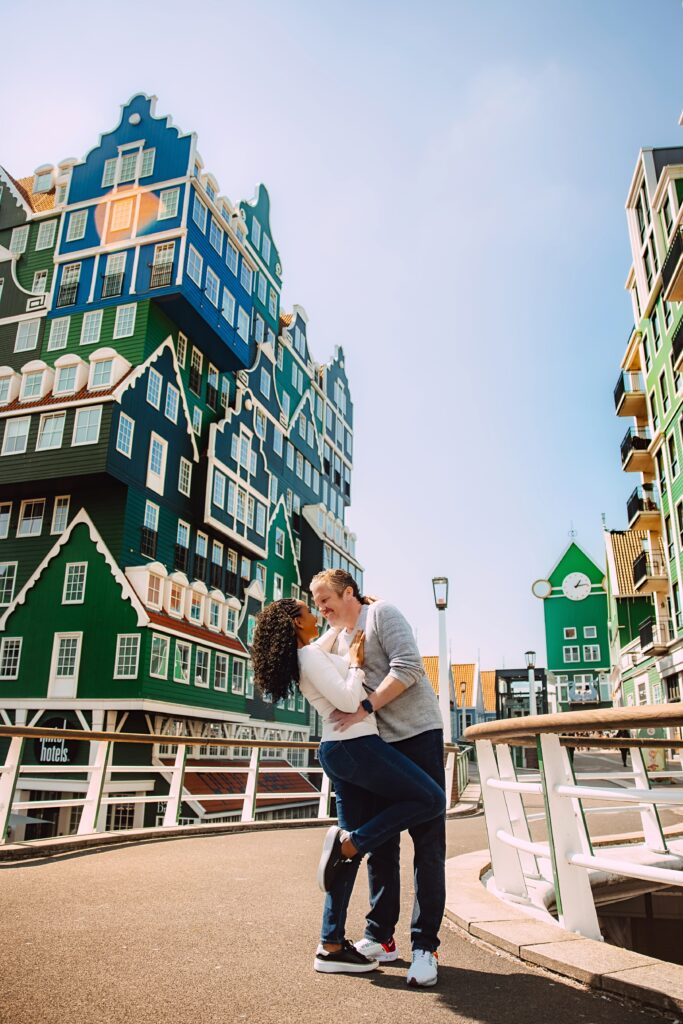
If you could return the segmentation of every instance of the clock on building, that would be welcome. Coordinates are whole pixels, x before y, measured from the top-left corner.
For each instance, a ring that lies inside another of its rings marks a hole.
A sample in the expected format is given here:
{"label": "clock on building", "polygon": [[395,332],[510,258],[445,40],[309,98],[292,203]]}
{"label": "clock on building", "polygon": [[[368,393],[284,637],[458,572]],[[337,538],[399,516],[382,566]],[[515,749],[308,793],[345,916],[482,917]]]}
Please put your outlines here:
{"label": "clock on building", "polygon": [[575,601],[579,601],[588,597],[591,591],[591,582],[588,576],[581,572],[570,572],[564,579],[562,583],[562,589],[566,598]]}
{"label": "clock on building", "polygon": [[549,597],[552,591],[552,586],[549,580],[545,579],[537,579],[532,585],[532,592],[537,598],[542,599]]}

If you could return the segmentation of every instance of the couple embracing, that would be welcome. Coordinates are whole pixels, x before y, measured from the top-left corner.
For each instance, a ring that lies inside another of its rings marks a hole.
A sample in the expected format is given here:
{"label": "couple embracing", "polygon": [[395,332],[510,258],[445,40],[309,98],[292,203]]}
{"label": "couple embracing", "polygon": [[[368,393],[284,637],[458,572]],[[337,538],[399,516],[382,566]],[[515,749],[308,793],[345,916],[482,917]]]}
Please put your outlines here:
{"label": "couple embracing", "polygon": [[[334,784],[338,823],[327,832],[317,878],[325,894],[321,937],[313,967],[321,973],[364,973],[398,957],[393,934],[400,914],[400,833],[408,829],[413,840],[415,899],[411,924],[412,960],[406,983],[416,987],[436,985],[438,936],[445,903],[445,793],[443,729],[437,698],[427,679],[410,626],[400,612],[389,603],[363,598],[353,577],[342,570],[327,570],[313,577],[310,594],[331,628],[319,639],[316,618],[304,602],[291,599],[277,601],[265,608],[258,618],[252,649],[255,679],[261,690],[276,702],[298,688],[324,720],[318,760]],[[370,900],[364,937],[353,944],[345,934],[347,910],[360,862],[367,854]]]}

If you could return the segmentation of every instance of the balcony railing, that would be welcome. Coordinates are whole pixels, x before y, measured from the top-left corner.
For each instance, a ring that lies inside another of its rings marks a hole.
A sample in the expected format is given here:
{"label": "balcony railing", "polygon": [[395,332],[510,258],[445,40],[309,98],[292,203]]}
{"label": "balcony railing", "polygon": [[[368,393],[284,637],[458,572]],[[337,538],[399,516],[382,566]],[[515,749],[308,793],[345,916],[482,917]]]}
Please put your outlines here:
{"label": "balcony railing", "polygon": [[157,531],[151,529],[151,528],[143,526],[141,529],[141,537],[140,550],[142,555],[147,557],[156,558],[158,535]]}
{"label": "balcony railing", "polygon": [[666,565],[662,556],[644,550],[633,562],[633,576],[636,589],[645,582],[649,578],[667,578]]}
{"label": "balcony railing", "polygon": [[122,294],[124,277],[123,272],[105,274],[103,279],[102,298],[118,297]]}
{"label": "balcony railing", "polygon": [[645,485],[636,487],[630,496],[627,501],[627,515],[629,526],[643,513],[659,514],[660,508],[658,491],[655,485]]}
{"label": "balcony railing", "polygon": [[651,618],[644,621],[639,628],[639,632],[641,648],[643,652],[651,651],[653,648],[664,649],[673,641],[673,625],[671,620],[662,620],[659,622]]}
{"label": "balcony railing", "polygon": [[167,263],[153,264],[151,269],[150,288],[156,288],[167,287],[171,284],[173,271],[173,264],[169,262]]}
{"label": "balcony railing", "polygon": [[672,345],[672,354],[674,369],[679,371],[681,362],[683,358],[683,317],[678,323],[671,339]]}
{"label": "balcony railing", "polygon": [[679,227],[674,235],[662,267],[663,297],[669,301],[681,301],[683,297],[683,230]]}
{"label": "balcony railing", "polygon": [[[637,372],[630,372],[622,371],[619,376],[614,392],[615,409],[617,413],[625,411],[622,407],[630,396],[634,397],[636,401],[642,401],[643,405],[645,401],[644,384],[642,374]],[[634,413],[628,410],[627,414],[631,415]]]}
{"label": "balcony railing", "polygon": [[647,428],[640,428],[630,427],[621,443],[621,455],[622,465],[625,466],[634,453],[643,452],[647,452],[652,439],[651,431]]}
{"label": "balcony railing", "polygon": [[75,304],[78,290],[78,282],[75,283],[63,284],[59,288],[57,296],[56,305],[58,307],[62,307]]}

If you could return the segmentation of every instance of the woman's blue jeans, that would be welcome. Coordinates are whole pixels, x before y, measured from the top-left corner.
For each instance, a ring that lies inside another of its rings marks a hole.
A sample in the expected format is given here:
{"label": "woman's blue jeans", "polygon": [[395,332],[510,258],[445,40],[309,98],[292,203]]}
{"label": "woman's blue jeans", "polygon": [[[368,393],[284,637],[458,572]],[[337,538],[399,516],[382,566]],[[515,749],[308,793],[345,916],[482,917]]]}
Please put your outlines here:
{"label": "woman's blue jeans", "polygon": [[[326,741],[320,744],[319,757],[321,765],[334,784],[339,825],[350,833],[350,838],[360,853],[370,853],[398,836],[402,831],[443,816],[446,804],[444,788],[413,761],[375,734],[344,741]],[[347,911],[361,857],[355,857],[344,865],[325,901],[321,938],[324,943],[336,943],[344,940]]]}

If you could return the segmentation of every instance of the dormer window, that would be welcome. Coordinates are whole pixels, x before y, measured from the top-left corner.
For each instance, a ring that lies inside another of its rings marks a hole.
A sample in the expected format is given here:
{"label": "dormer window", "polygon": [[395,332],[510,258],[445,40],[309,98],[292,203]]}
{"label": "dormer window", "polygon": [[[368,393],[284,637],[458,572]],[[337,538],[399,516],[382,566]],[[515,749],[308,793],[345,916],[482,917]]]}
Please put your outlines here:
{"label": "dormer window", "polygon": [[114,360],[112,359],[108,359],[98,361],[94,363],[91,370],[90,389],[106,388],[111,386]]}
{"label": "dormer window", "polygon": [[17,397],[19,380],[19,375],[8,367],[5,367],[0,378],[0,405],[5,405],[12,401]]}
{"label": "dormer window", "polygon": [[181,617],[182,613],[182,599],[183,595],[182,588],[179,583],[171,583],[169,595],[169,614],[176,617]]}
{"label": "dormer window", "polygon": [[53,167],[47,168],[39,168],[34,177],[33,192],[34,194],[47,192],[51,189],[53,180]]}
{"label": "dormer window", "polygon": [[156,608],[161,607],[161,589],[162,581],[160,576],[150,573],[148,583],[147,604]]}
{"label": "dormer window", "polygon": [[74,364],[73,365],[65,366],[58,368],[53,392],[55,395],[60,394],[69,394],[74,393],[76,389],[77,372],[78,366]]}
{"label": "dormer window", "polygon": [[43,370],[29,372],[23,376],[21,396],[21,400],[28,400],[40,397],[43,378]]}

